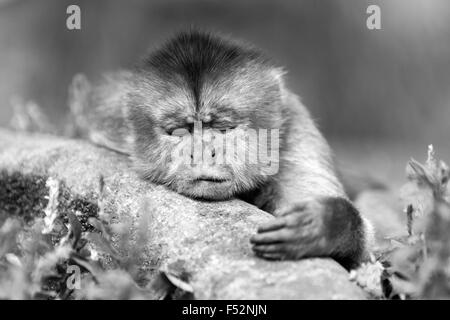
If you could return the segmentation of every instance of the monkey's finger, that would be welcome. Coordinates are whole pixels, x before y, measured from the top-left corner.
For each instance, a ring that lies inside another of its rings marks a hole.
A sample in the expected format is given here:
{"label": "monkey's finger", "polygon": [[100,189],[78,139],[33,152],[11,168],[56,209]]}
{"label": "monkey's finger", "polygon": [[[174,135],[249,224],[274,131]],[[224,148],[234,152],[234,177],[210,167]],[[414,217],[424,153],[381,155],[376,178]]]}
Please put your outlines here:
{"label": "monkey's finger", "polygon": [[285,256],[284,254],[278,253],[269,253],[255,252],[256,256],[266,259],[271,260],[283,260]]}
{"label": "monkey's finger", "polygon": [[317,245],[317,241],[309,239],[304,239],[300,242],[296,243],[290,243],[285,245],[284,250],[285,255],[287,259],[293,259],[295,260],[308,257],[321,256],[325,253]]}
{"label": "monkey's finger", "polygon": [[256,245],[252,247],[252,250],[256,252],[254,253],[277,253],[284,252],[286,248],[287,247],[283,244],[271,244],[269,245]]}
{"label": "monkey's finger", "polygon": [[250,238],[250,242],[253,244],[266,244],[284,242],[288,241],[293,238],[293,235],[291,231],[286,229],[286,228],[281,229],[281,230],[265,232],[254,235]]}
{"label": "monkey's finger", "polygon": [[276,219],[271,221],[263,224],[258,227],[257,232],[259,233],[276,230],[283,228],[286,224],[286,223],[285,219],[282,219],[278,218]]}

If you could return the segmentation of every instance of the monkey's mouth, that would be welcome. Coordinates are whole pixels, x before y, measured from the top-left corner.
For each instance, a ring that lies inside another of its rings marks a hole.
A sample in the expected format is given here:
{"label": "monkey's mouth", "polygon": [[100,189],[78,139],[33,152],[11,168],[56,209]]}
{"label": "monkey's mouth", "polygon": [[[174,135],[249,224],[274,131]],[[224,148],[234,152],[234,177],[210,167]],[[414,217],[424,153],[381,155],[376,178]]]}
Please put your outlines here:
{"label": "monkey's mouth", "polygon": [[232,195],[230,190],[232,190],[233,182],[232,176],[219,175],[207,174],[208,175],[203,174],[191,177],[190,183],[186,184],[183,189],[187,195],[196,199],[213,200],[224,200],[230,198]]}
{"label": "monkey's mouth", "polygon": [[228,179],[219,177],[204,176],[200,176],[200,177],[194,179],[194,182],[199,181],[203,181],[213,183],[221,183],[229,181]]}

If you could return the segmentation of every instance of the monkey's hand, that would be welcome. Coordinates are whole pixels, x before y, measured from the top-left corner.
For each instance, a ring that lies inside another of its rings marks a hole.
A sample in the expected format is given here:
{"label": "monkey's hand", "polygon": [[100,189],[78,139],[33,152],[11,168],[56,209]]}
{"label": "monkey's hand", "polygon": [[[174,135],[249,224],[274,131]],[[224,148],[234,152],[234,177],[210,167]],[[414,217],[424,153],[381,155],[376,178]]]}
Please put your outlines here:
{"label": "monkey's hand", "polygon": [[358,212],[349,201],[343,198],[323,198],[293,205],[277,213],[277,217],[272,221],[260,226],[256,235],[252,236],[250,240],[253,245],[253,249],[256,255],[268,259],[282,260],[287,259],[293,260],[308,257],[330,256],[342,263],[345,267],[349,267],[359,262],[364,250],[363,222]]}

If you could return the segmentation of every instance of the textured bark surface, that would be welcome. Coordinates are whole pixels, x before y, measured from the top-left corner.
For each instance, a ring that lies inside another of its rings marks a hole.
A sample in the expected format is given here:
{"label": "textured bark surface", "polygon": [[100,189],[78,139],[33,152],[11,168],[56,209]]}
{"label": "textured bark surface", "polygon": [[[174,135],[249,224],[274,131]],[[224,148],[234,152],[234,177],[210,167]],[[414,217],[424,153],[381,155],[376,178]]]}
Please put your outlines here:
{"label": "textured bark surface", "polygon": [[49,176],[59,179],[64,185],[63,200],[60,205],[80,211],[86,215],[97,214],[98,178],[103,174],[105,183],[105,211],[119,221],[125,217],[137,219],[144,199],[150,203],[150,233],[144,269],[161,268],[170,269],[174,265],[181,266],[188,276],[196,299],[361,299],[365,297],[363,291],[348,280],[348,273],[339,265],[331,259],[313,259],[277,262],[261,260],[253,255],[248,239],[256,230],[257,225],[272,218],[270,215],[244,202],[237,200],[218,202],[207,202],[195,201],[158,186],[140,180],[131,169],[127,158],[85,142],[42,135],[29,135],[0,130],[0,216],[15,214],[30,217],[41,212],[45,203],[45,181]]}

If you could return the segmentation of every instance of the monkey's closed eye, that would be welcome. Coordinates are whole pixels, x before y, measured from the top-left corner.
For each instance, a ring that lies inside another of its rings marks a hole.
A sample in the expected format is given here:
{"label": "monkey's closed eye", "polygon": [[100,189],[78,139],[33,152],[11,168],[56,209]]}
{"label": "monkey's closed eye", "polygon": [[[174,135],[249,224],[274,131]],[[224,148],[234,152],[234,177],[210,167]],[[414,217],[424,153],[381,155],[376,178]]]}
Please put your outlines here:
{"label": "monkey's closed eye", "polygon": [[228,131],[230,131],[236,128],[236,126],[230,126],[226,127],[222,127],[216,128],[214,129],[217,130],[221,132],[223,134],[224,134]]}
{"label": "monkey's closed eye", "polygon": [[177,128],[173,129],[167,129],[165,130],[168,135],[180,137],[184,136],[189,134],[191,132],[188,129],[184,128]]}

